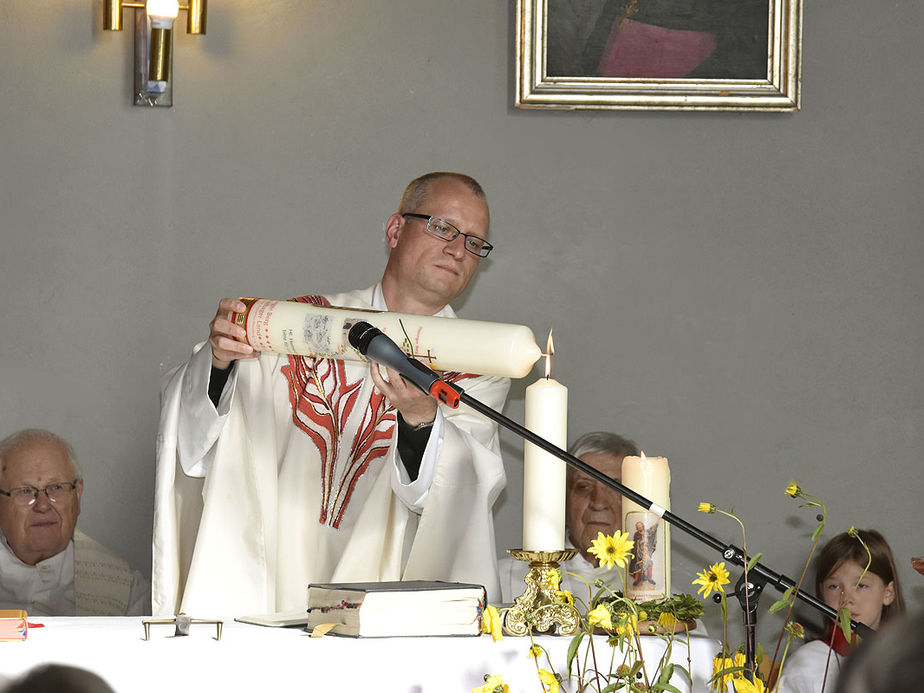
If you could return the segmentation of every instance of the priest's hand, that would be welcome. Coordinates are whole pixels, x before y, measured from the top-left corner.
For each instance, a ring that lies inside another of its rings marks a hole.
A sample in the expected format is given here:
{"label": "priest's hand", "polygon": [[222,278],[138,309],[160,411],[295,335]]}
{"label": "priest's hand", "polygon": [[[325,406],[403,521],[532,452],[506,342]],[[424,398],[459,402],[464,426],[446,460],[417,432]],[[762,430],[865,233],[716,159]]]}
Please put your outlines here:
{"label": "priest's hand", "polygon": [[434,421],[437,411],[437,401],[400,376],[396,371],[386,368],[388,380],[386,381],[381,375],[378,364],[370,362],[370,373],[373,381],[378,390],[384,394],[395,408],[400,412],[405,422],[412,427],[429,424]]}
{"label": "priest's hand", "polygon": [[244,312],[247,308],[238,298],[222,298],[215,316],[210,323],[210,332],[209,341],[212,351],[212,365],[221,370],[228,369],[234,360],[256,356],[259,354],[251,346],[237,339],[246,336],[246,331],[233,323],[232,314],[236,312]]}

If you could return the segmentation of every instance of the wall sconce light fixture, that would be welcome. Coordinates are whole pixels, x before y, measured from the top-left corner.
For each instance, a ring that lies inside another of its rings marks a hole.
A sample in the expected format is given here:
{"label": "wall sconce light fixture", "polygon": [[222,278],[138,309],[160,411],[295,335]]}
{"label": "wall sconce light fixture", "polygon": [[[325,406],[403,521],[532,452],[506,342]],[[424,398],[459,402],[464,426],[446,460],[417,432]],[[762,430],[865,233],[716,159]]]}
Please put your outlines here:
{"label": "wall sconce light fixture", "polygon": [[103,22],[105,31],[122,31],[122,9],[126,7],[135,8],[135,34],[133,104],[140,106],[172,106],[173,80],[172,60],[173,56],[173,24],[180,9],[187,11],[187,34],[206,34],[207,0],[190,0],[185,4],[179,4],[178,0],[104,0]]}

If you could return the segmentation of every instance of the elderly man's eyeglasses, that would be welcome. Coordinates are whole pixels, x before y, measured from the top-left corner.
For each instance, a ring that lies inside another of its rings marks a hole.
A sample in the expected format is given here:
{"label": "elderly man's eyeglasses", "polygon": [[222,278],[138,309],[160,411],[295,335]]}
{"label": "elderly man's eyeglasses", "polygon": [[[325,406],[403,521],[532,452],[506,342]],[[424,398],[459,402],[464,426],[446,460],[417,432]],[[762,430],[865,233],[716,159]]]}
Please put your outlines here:
{"label": "elderly man's eyeglasses", "polygon": [[48,485],[40,489],[32,486],[25,486],[13,488],[8,491],[0,489],[0,494],[9,497],[16,505],[23,506],[31,506],[37,501],[39,492],[44,492],[50,502],[56,503],[66,500],[79,484],[79,479],[73,482],[56,482]]}
{"label": "elderly man's eyeglasses", "polygon": [[462,232],[451,223],[438,217],[415,213],[403,213],[403,218],[411,217],[427,221],[426,230],[432,235],[448,243],[454,240],[461,234],[464,238],[464,246],[467,251],[479,257],[487,257],[494,246],[480,237]]}

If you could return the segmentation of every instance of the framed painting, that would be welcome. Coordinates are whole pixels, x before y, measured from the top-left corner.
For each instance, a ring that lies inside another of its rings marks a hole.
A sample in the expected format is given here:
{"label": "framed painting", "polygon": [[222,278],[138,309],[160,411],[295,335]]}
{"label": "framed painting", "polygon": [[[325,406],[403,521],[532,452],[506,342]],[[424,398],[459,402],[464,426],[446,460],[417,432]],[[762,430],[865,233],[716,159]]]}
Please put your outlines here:
{"label": "framed painting", "polygon": [[517,0],[517,65],[516,106],[520,108],[729,111],[796,111],[800,109],[802,0]]}

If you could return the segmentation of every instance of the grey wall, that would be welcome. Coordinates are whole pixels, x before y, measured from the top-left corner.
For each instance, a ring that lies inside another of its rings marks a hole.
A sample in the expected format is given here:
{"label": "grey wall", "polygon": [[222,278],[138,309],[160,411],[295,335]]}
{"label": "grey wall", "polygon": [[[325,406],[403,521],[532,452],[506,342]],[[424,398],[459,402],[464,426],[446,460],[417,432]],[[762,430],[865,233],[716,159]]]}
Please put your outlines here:
{"label": "grey wall", "polygon": [[[407,180],[436,168],[467,171],[482,180],[492,203],[495,253],[460,306],[467,317],[527,324],[539,337],[556,328],[555,376],[570,387],[572,435],[606,428],[633,436],[646,451],[672,460],[674,511],[724,538],[737,539],[733,523],[694,512],[700,499],[735,508],[749,528],[748,544],[777,569],[795,574],[805,554],[813,520],[782,492],[792,476],[829,503],[830,534],[853,525],[882,528],[893,544],[912,604],[924,604],[924,579],[909,569],[909,556],[924,554],[921,524],[924,312],[922,197],[921,3],[806,2],[803,111],[795,114],[564,113],[512,109],[513,5],[492,0],[367,2],[219,0],[210,4],[208,36],[177,35],[175,109],[145,110],[129,106],[131,34],[102,32],[99,2],[6,0],[0,6],[0,319],[0,434],[26,426],[47,426],[73,441],[88,475],[81,526],[149,570],[153,466],[159,378],[203,337],[219,296],[244,294],[280,297],[368,285],[378,278],[385,256],[381,228]],[[510,483],[497,512],[499,550],[520,544],[521,443],[502,435]],[[675,563],[699,566],[714,557],[675,534]],[[523,392],[535,374],[514,384],[506,414],[522,421]],[[674,574],[677,589],[694,575]]]}

